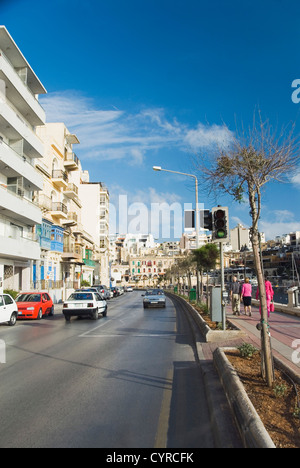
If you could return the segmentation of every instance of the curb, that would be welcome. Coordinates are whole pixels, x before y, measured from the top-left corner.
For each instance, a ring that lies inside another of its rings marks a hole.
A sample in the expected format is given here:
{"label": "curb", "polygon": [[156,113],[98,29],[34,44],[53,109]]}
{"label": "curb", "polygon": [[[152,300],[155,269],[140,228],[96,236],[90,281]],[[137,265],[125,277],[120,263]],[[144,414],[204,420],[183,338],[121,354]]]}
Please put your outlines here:
{"label": "curb", "polygon": [[[242,338],[247,336],[247,333],[239,329],[233,324],[230,324],[236,329],[232,330],[211,330],[204,319],[202,318],[200,313],[189,303],[184,299],[178,296],[174,296],[178,299],[184,303],[190,311],[193,318],[206,342],[213,343],[222,342],[234,339]],[[168,293],[172,298],[172,294]]]}
{"label": "curb", "polygon": [[214,363],[217,370],[228,400],[236,421],[241,437],[246,448],[276,448],[276,447],[270,436],[257,413],[246,392],[243,385],[238,376],[235,370],[225,355],[225,351],[232,350],[236,348],[218,348],[213,352]]}
{"label": "curb", "polygon": [[[234,421],[234,417],[231,409],[226,397],[222,384],[214,366],[213,361],[209,362],[204,358],[201,343],[203,340],[203,333],[199,324],[203,323],[195,318],[199,317],[202,321],[203,320],[195,309],[182,298],[173,295],[168,297],[178,301],[181,305],[185,307],[186,315],[190,325],[194,338],[196,349],[197,357],[204,382],[205,391],[210,414],[212,427],[216,448],[244,448],[238,430]],[[229,418],[233,424],[228,424]]]}

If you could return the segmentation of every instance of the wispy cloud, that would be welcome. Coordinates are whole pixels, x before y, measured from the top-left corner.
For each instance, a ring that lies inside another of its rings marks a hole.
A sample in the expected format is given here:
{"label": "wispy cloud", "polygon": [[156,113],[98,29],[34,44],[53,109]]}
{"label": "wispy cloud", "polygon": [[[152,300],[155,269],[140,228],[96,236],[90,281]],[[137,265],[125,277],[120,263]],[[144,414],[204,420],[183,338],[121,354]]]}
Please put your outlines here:
{"label": "wispy cloud", "polygon": [[296,187],[300,189],[300,169],[292,178],[292,182]]}
{"label": "wispy cloud", "polygon": [[259,224],[260,230],[265,233],[267,239],[273,239],[279,235],[289,234],[291,232],[300,231],[300,222],[295,219],[295,215],[289,210],[272,210],[269,214],[272,218],[271,220],[267,219],[262,219]]}
{"label": "wispy cloud", "polygon": [[197,124],[196,128],[192,128],[182,123],[178,122],[176,118],[168,119],[164,109],[142,109],[136,113],[130,113],[126,111],[113,108],[108,110],[98,109],[92,99],[74,91],[66,91],[64,92],[50,93],[39,100],[46,111],[47,122],[64,122],[70,131],[77,134],[80,142],[81,157],[105,160],[126,159],[129,164],[142,164],[149,152],[165,148],[175,148],[187,152],[190,148],[194,151],[209,146],[227,144],[232,136],[225,126]]}

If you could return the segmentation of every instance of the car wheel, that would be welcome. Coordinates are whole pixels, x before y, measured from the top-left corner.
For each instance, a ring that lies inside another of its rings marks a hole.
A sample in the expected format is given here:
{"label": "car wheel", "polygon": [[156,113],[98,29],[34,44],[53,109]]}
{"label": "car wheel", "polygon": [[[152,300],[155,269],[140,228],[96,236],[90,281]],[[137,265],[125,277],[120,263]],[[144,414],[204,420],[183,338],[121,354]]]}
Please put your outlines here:
{"label": "car wheel", "polygon": [[37,316],[37,320],[41,320],[43,315],[42,313],[42,309],[40,307],[40,309]]}
{"label": "car wheel", "polygon": [[69,315],[64,315],[65,317],[66,322],[70,322],[71,318]]}
{"label": "car wheel", "polygon": [[99,309],[97,309],[93,312],[92,319],[94,320],[98,320],[99,318]]}
{"label": "car wheel", "polygon": [[51,308],[49,313],[48,316],[54,316],[54,304]]}
{"label": "car wheel", "polygon": [[105,317],[107,316],[107,305],[106,307],[102,314],[104,318]]}
{"label": "car wheel", "polygon": [[12,313],[11,317],[8,323],[10,327],[11,326],[14,326],[16,324],[17,318],[17,313],[15,312],[13,313]]}

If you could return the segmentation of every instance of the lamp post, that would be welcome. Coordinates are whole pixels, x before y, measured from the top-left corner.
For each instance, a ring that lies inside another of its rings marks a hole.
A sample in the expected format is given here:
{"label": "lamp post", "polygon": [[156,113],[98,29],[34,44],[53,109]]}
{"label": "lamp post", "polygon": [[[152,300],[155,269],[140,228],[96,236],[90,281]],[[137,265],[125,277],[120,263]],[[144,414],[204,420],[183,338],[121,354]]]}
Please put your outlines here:
{"label": "lamp post", "polygon": [[[163,169],[162,167],[158,166],[153,166],[153,170],[156,171],[162,171],[177,174],[183,175],[185,176],[194,178],[195,182],[195,195],[196,207],[195,211],[196,217],[195,215],[196,239],[196,249],[200,248],[199,247],[199,213],[198,192],[198,180],[196,176],[192,174],[185,173],[171,170]],[[199,275],[197,271],[197,299],[199,296]]]}
{"label": "lamp post", "polygon": [[196,209],[195,223],[196,225],[196,247],[198,250],[199,246],[199,213],[198,192],[198,180],[196,176],[195,175],[171,170],[164,169],[159,166],[153,166],[153,170],[156,171],[161,171],[178,174],[194,178],[195,180],[195,189]]}

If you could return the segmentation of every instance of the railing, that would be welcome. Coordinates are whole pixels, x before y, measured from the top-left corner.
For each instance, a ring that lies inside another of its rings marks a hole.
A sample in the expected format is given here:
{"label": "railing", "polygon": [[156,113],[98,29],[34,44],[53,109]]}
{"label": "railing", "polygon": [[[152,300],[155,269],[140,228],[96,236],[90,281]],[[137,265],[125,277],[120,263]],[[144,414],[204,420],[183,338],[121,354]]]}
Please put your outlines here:
{"label": "railing", "polygon": [[73,162],[77,165],[79,165],[79,159],[76,155],[75,153],[69,153],[65,154],[64,160],[68,162]]}
{"label": "railing", "polygon": [[67,192],[71,192],[69,191],[76,193],[74,194],[78,195],[78,187],[73,183],[69,183],[66,189],[64,190]]}
{"label": "railing", "polygon": [[24,196],[22,196],[19,194],[15,193],[15,191],[14,190],[10,190],[8,185],[7,185],[0,183],[0,188],[11,194],[19,199],[20,199],[27,203],[36,207],[40,206],[35,202],[31,200],[26,197],[26,192],[24,192]]}
{"label": "railing", "polygon": [[36,96],[32,90],[30,88],[27,83],[25,83],[17,72],[15,68],[12,64],[8,58],[3,52],[0,48],[0,56],[12,67],[16,73],[16,77],[17,75],[19,79],[23,86],[27,87],[26,88],[30,93],[35,100],[39,103],[39,102]]}
{"label": "railing", "polygon": [[60,202],[53,202],[52,205],[52,211],[57,212],[62,212],[66,214],[68,213],[68,211],[67,206]]}
{"label": "railing", "polygon": [[68,182],[68,175],[65,171],[61,170],[53,170],[52,173],[52,179],[62,179],[66,182]]}

